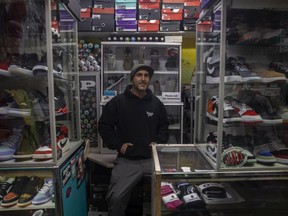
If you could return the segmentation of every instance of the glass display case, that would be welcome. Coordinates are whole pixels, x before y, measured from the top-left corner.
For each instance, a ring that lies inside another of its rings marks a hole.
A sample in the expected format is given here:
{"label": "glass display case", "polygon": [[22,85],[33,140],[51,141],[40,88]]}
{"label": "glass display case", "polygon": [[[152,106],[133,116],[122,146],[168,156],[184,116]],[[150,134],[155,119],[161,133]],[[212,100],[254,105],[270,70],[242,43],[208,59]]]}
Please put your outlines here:
{"label": "glass display case", "polygon": [[[22,211],[16,214],[32,214],[37,210],[48,211],[48,215],[60,215],[63,207],[61,198],[55,195],[55,199],[51,202],[53,193],[57,194],[61,193],[61,184],[55,182],[64,176],[58,169],[84,143],[80,138],[79,93],[78,50],[77,21],[64,4],[51,0],[0,0],[0,142],[0,173],[1,196],[0,215],[15,215],[14,211]],[[40,190],[45,191],[44,201],[34,198]]]}
{"label": "glass display case", "polygon": [[180,215],[227,216],[235,215],[240,216],[269,215],[273,214],[280,215],[284,215],[287,210],[287,194],[288,171],[268,171],[257,172],[246,170],[240,170],[236,172],[226,171],[217,172],[212,167],[194,144],[159,144],[152,146],[153,160],[152,185],[152,216],[169,215]]}
{"label": "glass display case", "polygon": [[181,43],[151,42],[144,42],[138,43],[137,41],[121,42],[108,41],[101,43],[101,79],[100,102],[100,106],[102,107],[112,98],[116,95],[122,93],[127,85],[130,84],[130,72],[133,66],[137,64],[146,64],[151,66],[155,71],[149,87],[156,96],[163,102],[166,107],[170,124],[171,135],[169,139],[171,143],[182,143],[182,130],[183,104],[181,101]]}
{"label": "glass display case", "polygon": [[276,1],[268,0],[260,1],[220,0],[210,0],[201,2],[202,11],[197,22],[196,42],[197,52],[197,59],[195,83],[195,108],[194,117],[195,121],[194,132],[194,141],[203,155],[215,170],[279,170],[286,170],[288,166],[287,125],[287,78],[288,58],[287,33],[288,7],[286,1]]}

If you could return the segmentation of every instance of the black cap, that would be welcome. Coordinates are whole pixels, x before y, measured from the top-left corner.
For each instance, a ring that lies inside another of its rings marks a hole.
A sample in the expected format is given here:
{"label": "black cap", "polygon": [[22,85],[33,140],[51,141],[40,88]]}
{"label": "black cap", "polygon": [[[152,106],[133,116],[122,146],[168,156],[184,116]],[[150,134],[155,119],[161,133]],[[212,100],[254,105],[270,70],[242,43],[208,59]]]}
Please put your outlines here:
{"label": "black cap", "polygon": [[150,74],[150,78],[152,77],[154,73],[154,69],[151,67],[147,65],[143,64],[136,64],[138,65],[134,65],[134,66],[131,70],[130,77],[130,81],[131,81],[137,72],[141,70],[145,70]]}

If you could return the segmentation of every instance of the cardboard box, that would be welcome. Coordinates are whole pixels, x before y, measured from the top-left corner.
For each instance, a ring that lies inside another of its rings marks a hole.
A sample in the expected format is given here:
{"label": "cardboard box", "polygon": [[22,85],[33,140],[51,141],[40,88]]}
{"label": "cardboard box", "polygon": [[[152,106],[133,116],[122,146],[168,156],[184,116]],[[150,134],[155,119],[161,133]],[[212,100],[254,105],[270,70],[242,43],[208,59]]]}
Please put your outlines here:
{"label": "cardboard box", "polygon": [[196,20],[194,19],[184,19],[183,24],[183,30],[186,31],[196,31]]}
{"label": "cardboard box", "polygon": [[117,22],[116,20],[116,31],[137,31],[137,20],[123,21],[118,20]]}
{"label": "cardboard box", "polygon": [[92,8],[93,6],[93,1],[91,0],[80,0],[80,7],[83,8]]}
{"label": "cardboard box", "polygon": [[200,7],[198,6],[184,6],[184,18],[191,18],[198,19],[199,17],[200,11]]}
{"label": "cardboard box", "polygon": [[160,21],[160,31],[180,31],[180,26],[181,22],[179,21]]}
{"label": "cardboard box", "polygon": [[91,31],[92,18],[91,20],[91,18],[87,18],[78,22],[78,30],[81,31]]}
{"label": "cardboard box", "polygon": [[[92,18],[92,25],[91,27],[92,31],[103,32],[113,32],[115,29],[115,20],[113,19],[107,19],[103,18],[99,19]],[[100,15],[103,16],[103,15],[104,14]]]}
{"label": "cardboard box", "polygon": [[162,20],[183,20],[183,9],[162,9]]}
{"label": "cardboard box", "polygon": [[137,19],[136,15],[136,11],[135,9],[131,9],[125,10],[126,9],[120,10],[117,9],[115,12],[115,20],[135,20]]}
{"label": "cardboard box", "polygon": [[160,18],[160,9],[139,9],[138,14],[138,19],[141,20],[159,20]]}
{"label": "cardboard box", "polygon": [[108,8],[92,8],[92,13],[99,14],[113,14],[114,16],[114,8],[110,8],[112,7]]}
{"label": "cardboard box", "polygon": [[86,18],[91,18],[91,8],[81,8],[80,15],[81,19]]}
{"label": "cardboard box", "polygon": [[155,32],[159,31],[160,21],[158,20],[138,20],[138,31],[149,32]]}

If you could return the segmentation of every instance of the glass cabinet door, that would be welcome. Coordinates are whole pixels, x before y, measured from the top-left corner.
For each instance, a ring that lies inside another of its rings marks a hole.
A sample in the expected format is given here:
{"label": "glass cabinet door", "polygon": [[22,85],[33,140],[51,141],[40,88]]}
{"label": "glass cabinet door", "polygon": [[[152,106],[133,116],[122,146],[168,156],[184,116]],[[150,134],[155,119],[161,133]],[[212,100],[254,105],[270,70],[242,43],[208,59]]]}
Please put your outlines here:
{"label": "glass cabinet door", "polygon": [[226,169],[230,170],[245,169],[287,169],[288,160],[288,148],[286,136],[287,120],[286,112],[287,108],[287,66],[288,62],[287,47],[287,26],[288,8],[285,1],[277,1],[277,4],[270,0],[250,2],[246,1],[211,1],[203,6],[203,10],[197,24],[197,65],[196,112],[195,143],[206,143],[199,148],[202,153],[215,169]]}

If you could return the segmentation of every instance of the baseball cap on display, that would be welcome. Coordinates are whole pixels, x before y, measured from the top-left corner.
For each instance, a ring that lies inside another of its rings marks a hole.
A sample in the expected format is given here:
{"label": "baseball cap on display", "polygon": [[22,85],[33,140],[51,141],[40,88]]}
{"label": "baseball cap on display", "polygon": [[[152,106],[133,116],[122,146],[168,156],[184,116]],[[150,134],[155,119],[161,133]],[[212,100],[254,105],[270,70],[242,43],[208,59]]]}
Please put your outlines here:
{"label": "baseball cap on display", "polygon": [[154,69],[151,67],[147,65],[143,64],[138,64],[134,66],[131,70],[130,76],[130,80],[132,80],[136,73],[141,70],[145,70],[150,74],[150,78],[152,77],[154,73]]}

